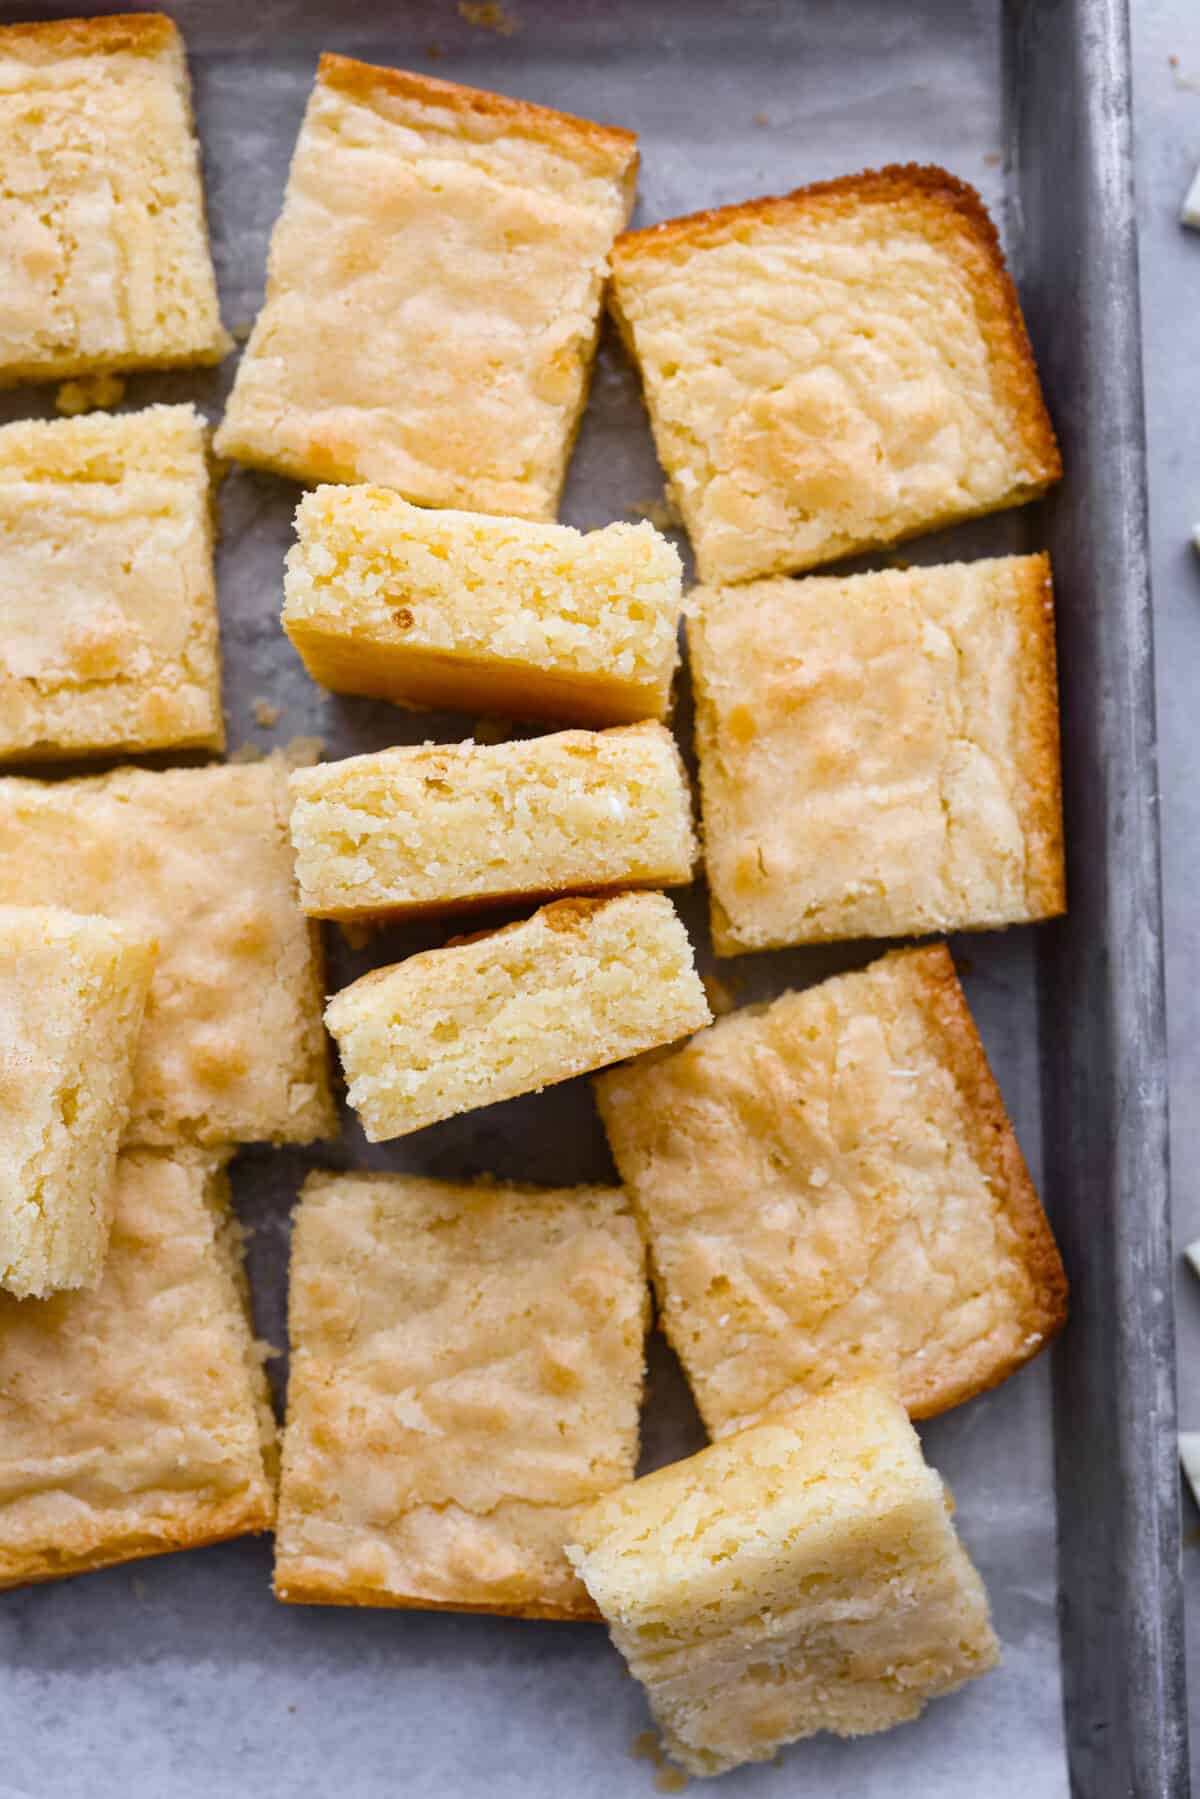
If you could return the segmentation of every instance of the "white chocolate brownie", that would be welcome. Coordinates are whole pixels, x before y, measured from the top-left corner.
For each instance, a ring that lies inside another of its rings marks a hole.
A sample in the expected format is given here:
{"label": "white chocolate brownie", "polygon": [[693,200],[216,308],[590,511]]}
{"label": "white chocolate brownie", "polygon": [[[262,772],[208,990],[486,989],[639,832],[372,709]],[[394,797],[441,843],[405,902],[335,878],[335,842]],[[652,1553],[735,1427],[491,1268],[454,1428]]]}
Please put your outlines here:
{"label": "white chocolate brownie", "polygon": [[682,1037],[711,1019],[686,932],[671,902],[659,892],[554,901],[523,921],[374,970],[332,998],[325,1019],[340,1049],[351,1101],[371,1142],[396,1137],[453,1115],[527,1093]]}
{"label": "white chocolate brownie", "polygon": [[216,445],[220,453],[303,480],[378,481],[423,504],[552,519],[586,394],[612,243],[632,210],[638,159],[634,135],[416,73],[382,68],[323,54],[294,155],[284,205],[271,241],[266,299],[245,352]]}
{"label": "white chocolate brownie", "polygon": [[107,1250],[119,1142],[129,1118],[135,1056],[158,946],[149,934],[99,918],[37,907],[0,907],[0,1287],[19,1298],[41,1297],[54,1290],[95,1285]]}
{"label": "white chocolate brownie", "polygon": [[275,1569],[275,1592],[287,1601],[504,1612],[527,1617],[591,1617],[596,1613],[561,1548],[574,1507],[633,1477],[649,1294],[638,1232],[620,1191],[592,1188],[558,1190],[455,1184],[412,1176],[313,1174],[305,1184],[293,1234],[290,1297],[291,1362]]}
{"label": "white chocolate brownie", "polygon": [[685,1046],[600,1077],[595,1087],[613,1155],[647,1236],[665,1332],[681,1358],[705,1423],[715,1437],[797,1403],[809,1393],[863,1374],[895,1386],[915,1418],[942,1412],[1005,1379],[1041,1350],[1066,1322],[1067,1286],[1055,1241],[1031,1181],[947,950],[934,946],[891,953],[868,967],[724,1017]]}
{"label": "white chocolate brownie", "polygon": [[198,411],[182,404],[115,416],[102,413],[47,422],[28,420],[0,427],[0,606],[5,626],[0,643],[0,759],[37,759],[189,748],[221,749],[224,743],[206,428]]}
{"label": "white chocolate brownie", "polygon": [[696,1776],[772,1758],[781,1746],[824,1730],[851,1737],[881,1731],[917,1717],[927,1703],[995,1667],[999,1657],[983,1585],[953,1530],[949,1497],[896,1399],[865,1385],[825,1395],[618,1490],[581,1510],[566,1551],[610,1626],[614,1643],[644,1687],[669,1755]]}
{"label": "white chocolate brownie", "polygon": [[200,165],[183,40],[172,21],[158,13],[144,13],[0,26],[0,158],[6,175],[0,202],[0,387],[109,371],[216,363],[232,345],[221,324],[205,222]]}
{"label": "white chocolate brownie", "polygon": [[840,938],[901,936],[995,927],[1047,918],[1066,909],[1053,610],[1048,558],[1032,555],[839,577],[765,580],[729,588],[696,590],[690,598],[688,626],[714,946],[720,955]]}
{"label": "white chocolate brownie", "polygon": [[333,690],[370,694],[406,706],[440,707],[604,725],[664,717],[670,706],[681,604],[682,567],[676,549],[647,524],[618,523],[584,534],[570,527],[417,507],[381,488],[324,486],[303,498],[296,513],[297,541],[287,556],[283,625],[312,677]]}
{"label": "white chocolate brownie", "polygon": [[569,731],[528,740],[395,748],[296,771],[291,778],[291,828],[302,907],[310,915],[337,919],[443,913],[572,893],[688,884],[697,854],[687,775],[670,732],[655,723],[597,732]]}
{"label": "white chocolate brownie", "polygon": [[269,1529],[274,1521],[274,1426],[260,1354],[252,1336],[238,1234],[222,1169],[227,1152],[161,1154],[141,1149],[120,1155],[110,1251],[97,1289],[20,1302],[0,1294],[0,1587],[18,1586]]}
{"label": "white chocolate brownie", "polygon": [[642,377],[659,456],[706,582],[729,582],[802,569],[1036,498],[1061,476],[1061,464],[1021,314],[993,224],[974,190],[941,169],[895,166],[656,225],[618,238],[613,253],[613,309]]}

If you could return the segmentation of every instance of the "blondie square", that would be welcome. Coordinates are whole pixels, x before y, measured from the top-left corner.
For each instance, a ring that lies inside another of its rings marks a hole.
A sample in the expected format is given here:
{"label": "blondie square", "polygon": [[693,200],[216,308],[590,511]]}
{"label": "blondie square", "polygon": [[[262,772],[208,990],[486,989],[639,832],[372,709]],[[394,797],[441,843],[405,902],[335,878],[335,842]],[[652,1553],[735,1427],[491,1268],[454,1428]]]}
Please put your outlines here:
{"label": "blondie square", "polygon": [[6,174],[0,200],[0,386],[78,376],[101,371],[216,363],[232,345],[222,326],[205,224],[200,165],[183,40],[170,20],[158,13],[0,26],[0,159]]}
{"label": "blondie square", "polygon": [[0,758],[40,758],[192,747],[220,749],[224,741],[205,422],[193,407],[181,405],[116,416],[100,413],[54,421],[23,421],[0,428],[0,734]]}
{"label": "blondie square", "polygon": [[614,897],[564,899],[545,906],[526,920],[447,945],[368,974],[332,998],[324,1016],[341,1052],[350,1098],[370,1142],[404,1135],[443,1118],[533,1091],[679,1038],[711,1021],[686,931],[669,900],[660,893],[624,893]]}
{"label": "blondie square", "polygon": [[304,497],[296,513],[297,542],[287,555],[283,627],[314,679],[335,690],[370,694],[409,706],[443,707],[604,725],[664,717],[670,706],[681,604],[682,567],[676,549],[648,524],[618,523],[584,534],[570,527],[419,508],[379,488],[325,486]]}
{"label": "blondie square", "polygon": [[550,1190],[450,1183],[415,1177],[313,1174],[305,1185],[293,1236],[290,1299],[291,1364],[275,1572],[276,1594],[288,1601],[503,1612],[528,1617],[595,1617],[595,1609],[565,1560],[562,1547],[573,1508],[632,1478],[636,1462],[648,1295],[641,1242],[621,1192],[596,1188]]}
{"label": "blondie square", "polygon": [[121,925],[52,909],[0,906],[0,1253],[0,1286],[21,1299],[61,1289],[95,1285],[107,1250],[119,1140],[129,1118],[134,1062],[157,947],[152,937]]}
{"label": "blondie square", "polygon": [[1046,918],[1066,909],[1051,570],[1044,554],[849,576],[767,580],[729,589],[697,589],[689,603],[688,642],[696,696],[696,727],[714,944],[719,955],[839,938],[897,936],[994,927]]}
{"label": "blondie square", "polygon": [[681,1049],[599,1078],[597,1095],[613,1155],[647,1235],[665,1331],[680,1357],[709,1432],[717,1436],[795,1404],[812,1391],[865,1374],[895,1387],[913,1417],[929,1417],[997,1384],[1038,1352],[1065,1322],[1067,1291],[1061,1262],[945,947],[892,952],[868,968],[727,1016]]}
{"label": "blondie square", "polygon": [[642,377],[658,452],[706,582],[729,582],[802,569],[1036,498],[1061,475],[1060,460],[1018,303],[993,225],[974,190],[939,168],[891,167],[665,223],[620,237],[613,251],[613,308]]}
{"label": "blondie square", "polygon": [[782,1745],[825,1730],[847,1737],[877,1732],[917,1717],[927,1702],[992,1669],[1000,1658],[983,1587],[949,1520],[950,1499],[898,1403],[884,1392],[863,1386],[815,1398],[778,1419],[746,1430],[597,1500],[578,1515],[566,1551],[610,1626],[614,1642],[645,1689],[669,1754],[693,1775],[713,1775],[743,1763],[770,1759]]}
{"label": "blondie square", "polygon": [[278,756],[259,763],[161,771],[123,769],[103,776],[49,783],[13,777],[0,779],[0,904],[68,904],[145,930],[158,939],[159,953],[137,1056],[128,1143],[306,1142],[335,1130],[321,1017],[323,982],[318,939],[297,905],[288,835],[287,765]]}
{"label": "blondie square", "polygon": [[243,359],[217,443],[220,453],[306,481],[379,481],[421,504],[552,519],[585,398],[612,242],[632,210],[637,166],[635,135],[488,93],[326,54],[322,58],[291,166],[284,207],[271,242],[266,298]]}
{"label": "blondie square", "polygon": [[0,1588],[23,1585],[271,1528],[274,1516],[274,1427],[260,1355],[253,1339],[236,1225],[229,1210],[222,1154],[127,1152],[119,1157],[111,1245],[98,1288],[24,1303],[0,1294]]}
{"label": "blondie square", "polygon": [[396,748],[297,771],[291,778],[291,824],[302,908],[311,915],[340,919],[449,912],[574,892],[687,884],[697,855],[688,779],[673,738],[663,726],[647,723],[603,732],[569,731],[525,741]]}

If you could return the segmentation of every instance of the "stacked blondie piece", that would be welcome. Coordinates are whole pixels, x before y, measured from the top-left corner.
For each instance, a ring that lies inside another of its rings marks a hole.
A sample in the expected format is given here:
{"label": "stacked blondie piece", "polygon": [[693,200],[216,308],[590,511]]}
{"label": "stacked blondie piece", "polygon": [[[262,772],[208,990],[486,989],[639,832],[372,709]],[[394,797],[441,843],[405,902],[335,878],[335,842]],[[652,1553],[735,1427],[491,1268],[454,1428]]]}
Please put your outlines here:
{"label": "stacked blondie piece", "polygon": [[[809,570],[1041,495],[1061,471],[1015,293],[979,199],[945,171],[897,167],[628,232],[639,158],[632,133],[407,72],[322,56],[270,249],[266,292],[214,442],[222,456],[305,483],[285,571],[280,649],[334,693],[511,721],[456,743],[396,744],[306,767],[269,759],[36,776],[52,760],[224,750],[210,456],[205,420],[189,405],[88,412],[100,379],[224,355],[180,36],[163,17],[0,27],[0,142],[22,173],[1,206],[15,274],[0,290],[0,382],[70,379],[66,418],[0,427],[0,756],[19,768],[0,784],[0,1585],[15,1585],[274,1526],[280,1600],[607,1621],[682,1768],[713,1775],[822,1729],[852,1736],[897,1725],[997,1661],[986,1597],[910,1422],[967,1402],[1020,1369],[1065,1323],[1065,1274],[945,943],[910,945],[714,1022],[691,935],[672,897],[704,871],[715,955],[994,929],[1052,917],[1065,906],[1051,569],[1040,553],[843,575]],[[280,1454],[225,1169],[237,1146],[336,1137],[325,1028],[338,1043],[351,1109],[375,1144],[590,1073],[619,1181],[575,1187],[324,1167],[304,1180],[291,1243],[287,1417]],[[647,522],[579,531],[555,519],[606,298],[643,381],[655,441],[702,580],[685,598],[679,551]],[[637,1479],[650,1293],[713,1442],[695,1456]],[[320,929],[445,921],[443,940],[326,994]],[[685,620],[703,828],[672,721]]]}

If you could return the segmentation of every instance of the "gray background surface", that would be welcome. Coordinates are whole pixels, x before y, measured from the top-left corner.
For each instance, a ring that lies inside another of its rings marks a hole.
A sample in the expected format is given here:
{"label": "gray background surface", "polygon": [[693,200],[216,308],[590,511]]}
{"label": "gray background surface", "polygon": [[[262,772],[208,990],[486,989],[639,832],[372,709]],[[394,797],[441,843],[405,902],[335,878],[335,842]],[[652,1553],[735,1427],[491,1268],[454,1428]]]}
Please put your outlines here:
{"label": "gray background surface", "polygon": [[[202,1794],[384,1794],[653,1793],[654,1771],[629,1753],[645,1720],[639,1696],[596,1628],[278,1607],[269,1596],[269,1546],[245,1542],[72,1581],[0,1601],[0,1793],[196,1799]],[[690,9],[589,5],[555,8],[553,29],[499,37],[468,28],[450,3],[342,8],[336,30],[305,28],[316,8],[270,0],[253,9],[220,2],[186,9],[226,323],[247,324],[260,298],[266,242],[318,48],[338,48],[634,125],[644,137],[640,217],[650,220],[887,160],[940,160],[1002,204],[999,44],[993,0],[896,6],[889,0],[830,0]],[[882,1742],[804,1745],[777,1767],[729,1777],[721,1793],[893,1793],[1054,1796],[1066,1793],[1057,1669],[1046,1368],[1037,1364],[1001,1390],[926,1428],[927,1451],[955,1489],[962,1531],[988,1582],[1005,1651],[1004,1670]],[[1138,17],[1147,311],[1166,778],[1180,1222],[1188,1222],[1187,1168],[1200,1167],[1200,1125],[1189,1102],[1200,1068],[1200,934],[1187,909],[1198,874],[1183,857],[1200,807],[1186,754],[1200,635],[1200,585],[1184,537],[1200,507],[1200,484],[1187,455],[1200,405],[1191,282],[1200,281],[1200,242],[1183,241],[1173,217],[1192,158],[1200,158],[1200,95],[1177,87],[1165,58],[1174,49],[1200,80],[1200,22],[1163,0]],[[238,470],[224,488],[220,583],[231,747],[316,733],[334,753],[469,731],[465,719],[420,717],[324,694],[307,681],[279,632],[280,571],[296,489]],[[578,1084],[367,1152],[355,1130],[319,1159],[563,1181],[609,1171],[586,1086]],[[597,524],[657,497],[659,481],[634,382],[616,345],[606,341],[564,512],[576,524]],[[959,945],[971,1000],[1035,1172],[1040,1125],[1028,932]],[[281,1342],[288,1210],[308,1157],[251,1150],[236,1165],[238,1204],[253,1228],[251,1267],[263,1333]],[[651,1461],[679,1452],[695,1430],[677,1372],[658,1356],[646,1426]],[[840,959],[797,955],[723,965],[745,998],[820,974]],[[1022,548],[1032,519],[1022,514],[914,547],[921,558]],[[224,374],[133,380],[126,404],[192,397],[216,411]],[[438,938],[431,930],[391,933],[354,957],[331,935],[334,985],[371,963]],[[1182,1294],[1181,1341],[1185,1356],[1200,1334],[1200,1289]],[[5,414],[49,410],[50,390],[5,401]],[[254,724],[258,697],[283,707],[277,730]]]}
{"label": "gray background surface", "polygon": [[[1200,366],[1195,330],[1200,313],[1200,235],[1178,227],[1178,207],[1200,159],[1200,11],[1192,0],[1134,0],[1135,117],[1159,708],[1172,1122],[1173,1202],[1177,1245],[1200,1237],[1200,558],[1190,544],[1191,527],[1200,522]],[[1200,1429],[1200,1282],[1181,1261],[1176,1282],[1180,1419],[1184,1428]],[[1184,1562],[1191,1676],[1193,1784],[1200,1792],[1200,1515],[1188,1497],[1184,1517]]]}

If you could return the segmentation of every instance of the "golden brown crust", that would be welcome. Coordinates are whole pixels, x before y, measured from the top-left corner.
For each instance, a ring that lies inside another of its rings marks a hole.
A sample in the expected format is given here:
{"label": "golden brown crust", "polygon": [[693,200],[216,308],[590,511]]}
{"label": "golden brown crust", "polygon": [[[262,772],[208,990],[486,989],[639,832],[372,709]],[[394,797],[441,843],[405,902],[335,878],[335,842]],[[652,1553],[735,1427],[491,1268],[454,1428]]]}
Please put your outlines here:
{"label": "golden brown crust", "polygon": [[601,1612],[582,1589],[578,1605],[571,1607],[561,1607],[533,1602],[520,1606],[493,1605],[440,1601],[417,1596],[401,1595],[347,1583],[308,1584],[301,1579],[289,1578],[281,1582],[277,1571],[273,1589],[276,1598],[284,1603],[445,1612],[500,1616],[546,1621],[579,1622],[601,1622]]}
{"label": "golden brown crust", "polygon": [[[534,889],[510,889],[456,898],[448,901],[398,902],[380,906],[305,908],[308,916],[338,923],[396,923],[438,918],[466,918],[477,913],[509,906],[536,909],[562,902],[567,896],[588,898],[600,904],[623,892],[657,890],[676,883],[656,878],[587,883],[582,891],[574,884]],[[442,948],[496,934],[500,927],[490,930],[461,934],[447,940]]]}
{"label": "golden brown crust", "polygon": [[1027,659],[1028,678],[1021,687],[1022,716],[1020,720],[1021,758],[1026,780],[1024,804],[1027,851],[1026,885],[1031,911],[1044,918],[1059,915],[1066,910],[1058,695],[1052,578],[1049,558],[1044,552],[1028,559],[1028,572],[1018,591],[1023,637],[1031,652]]}
{"label": "golden brown crust", "polygon": [[[689,596],[687,627],[714,948],[721,956],[811,941],[911,937],[997,927],[1052,917],[1065,909],[1053,613],[1048,557],[1038,554],[843,576],[830,574],[694,588]],[[895,830],[885,793],[902,809],[907,825]]]}
{"label": "golden brown crust", "polygon": [[996,1385],[1037,1354],[1065,1323],[1068,1291],[1060,1260],[945,945],[893,951],[862,970],[730,1015],[684,1046],[599,1076],[594,1088],[609,1143],[649,1248],[662,1326],[680,1357],[706,1424],[715,1438],[796,1402],[806,1393],[868,1374],[893,1384],[912,1417],[930,1417]]}
{"label": "golden brown crust", "polygon": [[457,116],[500,122],[508,132],[551,144],[565,152],[584,147],[616,161],[615,173],[632,175],[637,165],[637,133],[625,129],[601,124],[521,100],[449,82],[417,72],[378,66],[327,51],[319,58],[318,84],[368,103],[381,94],[441,108]]}
{"label": "golden brown crust", "polygon": [[85,1532],[72,1539],[65,1535],[53,1548],[46,1547],[14,1557],[0,1555],[0,1590],[41,1583],[175,1551],[202,1547],[245,1535],[270,1531],[274,1523],[274,1507],[259,1494],[239,1494],[221,1505],[191,1514],[185,1521],[163,1520],[159,1525],[132,1530],[114,1529],[103,1536]]}
{"label": "golden brown crust", "polygon": [[[689,215],[620,235],[614,244],[611,261],[617,282],[636,265],[679,248],[703,250],[734,236],[750,223],[782,224],[798,215],[847,212],[868,204],[916,207],[941,234],[954,235],[978,260],[975,294],[984,330],[994,355],[1004,368],[1008,387],[1020,418],[1025,447],[1033,457],[1044,487],[1062,478],[1062,463],[1055,435],[1042,395],[1031,344],[994,222],[975,189],[937,165],[895,164],[810,185],[781,196],[770,196]],[[617,321],[627,342],[630,335],[614,302]]]}
{"label": "golden brown crust", "polygon": [[989,1364],[982,1375],[967,1362],[939,1369],[925,1394],[908,1408],[914,1418],[931,1417],[999,1384],[1039,1352],[1065,1325],[1068,1312],[1068,1283],[1059,1252],[969,1010],[949,949],[942,943],[922,949],[893,951],[886,960],[906,960],[912,975],[913,993],[943,1049],[943,1059],[963,1097],[963,1119],[976,1155],[1015,1232],[1030,1279],[1030,1305],[1023,1320],[1025,1335],[1021,1349],[1004,1362]]}
{"label": "golden brown crust", "polygon": [[[620,892],[592,896],[575,894],[563,899],[553,900],[539,909],[544,915],[544,922],[548,928],[557,931],[577,930],[596,912],[620,896]],[[506,925],[450,936],[439,948],[422,952],[406,961],[408,966],[440,955],[442,950],[462,947],[489,939],[499,939],[524,929],[529,919],[517,919]],[[358,986],[364,988],[395,972],[391,966],[370,971],[359,979]]]}
{"label": "golden brown crust", "polygon": [[310,1175],[297,1212],[289,1293],[289,1326],[293,1349],[275,1566],[275,1592],[283,1602],[465,1612],[549,1619],[595,1618],[592,1602],[563,1559],[561,1546],[576,1506],[634,1476],[649,1308],[642,1242],[621,1190],[613,1188],[542,1189],[483,1181],[459,1183],[365,1174]]}
{"label": "golden brown crust", "polygon": [[160,13],[135,13],[64,20],[21,23],[0,26],[0,54],[14,49],[29,57],[47,61],[73,55],[104,55],[124,52],[152,56],[182,44],[180,33],[171,19]]}

